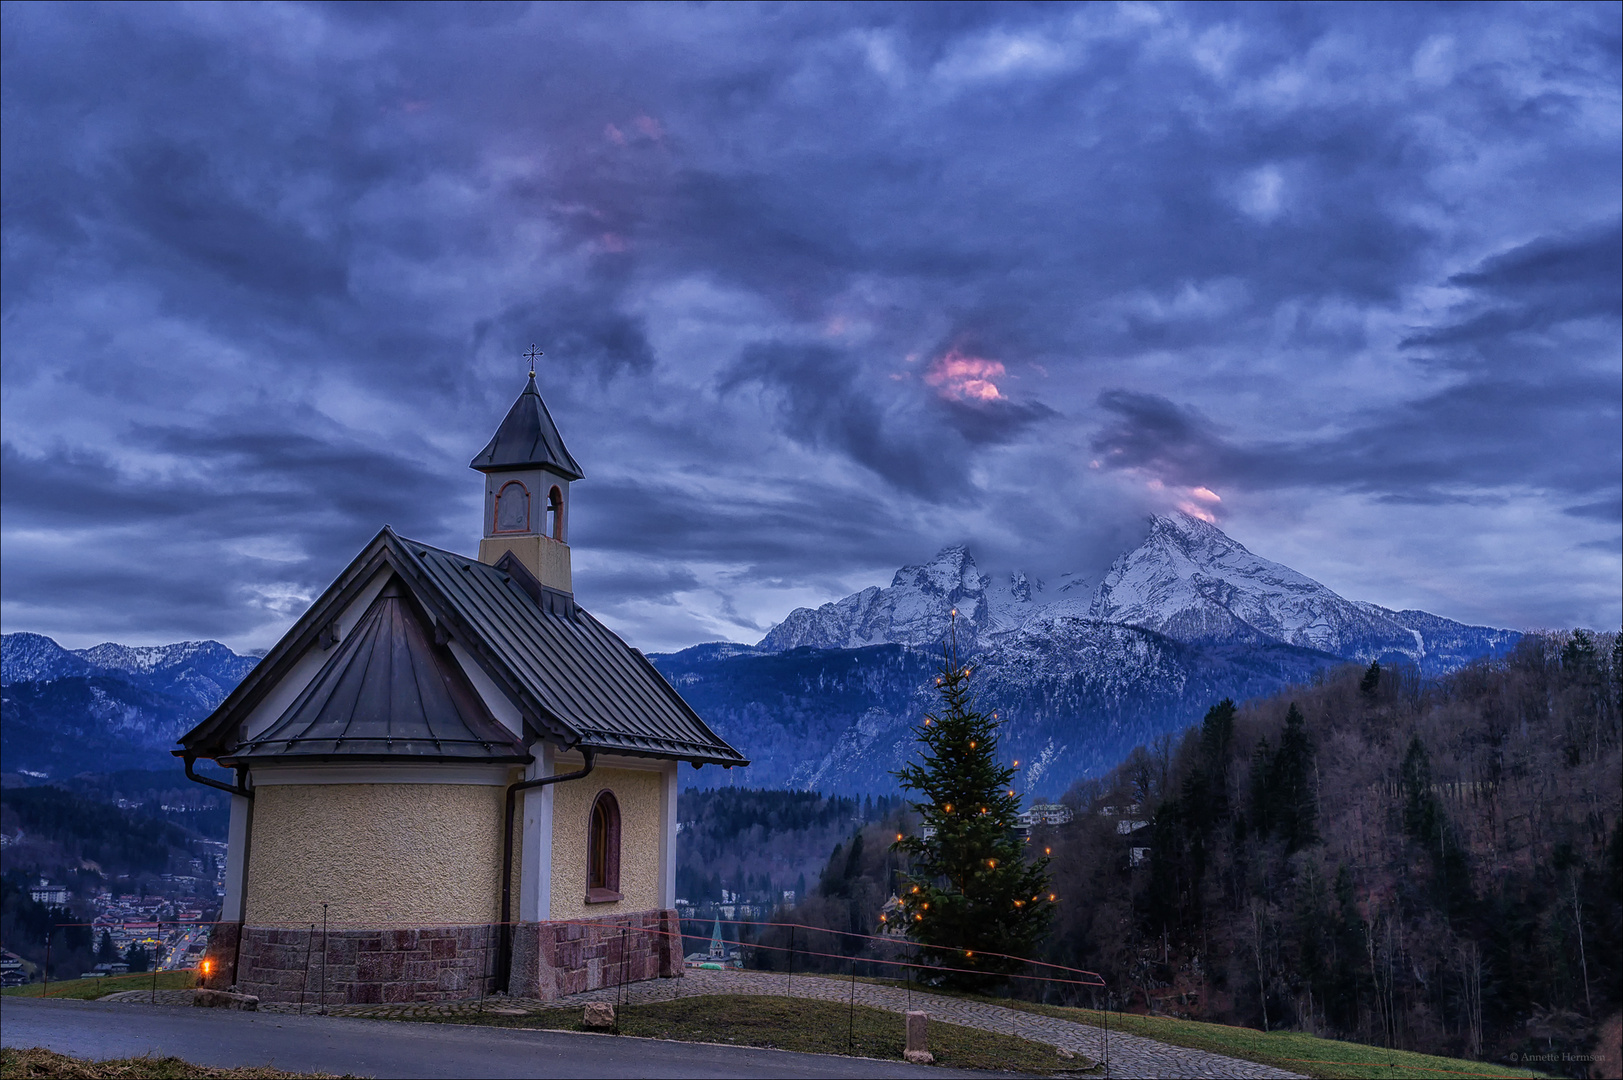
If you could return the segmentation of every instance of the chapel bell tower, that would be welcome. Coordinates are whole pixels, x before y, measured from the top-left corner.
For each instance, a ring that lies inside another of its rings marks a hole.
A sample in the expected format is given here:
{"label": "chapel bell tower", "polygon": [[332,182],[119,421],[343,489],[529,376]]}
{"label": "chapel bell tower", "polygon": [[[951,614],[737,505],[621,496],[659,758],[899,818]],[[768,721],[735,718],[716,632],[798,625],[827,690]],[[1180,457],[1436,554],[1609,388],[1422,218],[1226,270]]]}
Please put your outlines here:
{"label": "chapel bell tower", "polygon": [[568,536],[570,483],[583,477],[581,469],[566,448],[538,390],[532,368],[528,382],[487,446],[469,465],[486,475],[483,535],[478,560],[493,566],[509,552],[547,588],[572,595],[571,563]]}

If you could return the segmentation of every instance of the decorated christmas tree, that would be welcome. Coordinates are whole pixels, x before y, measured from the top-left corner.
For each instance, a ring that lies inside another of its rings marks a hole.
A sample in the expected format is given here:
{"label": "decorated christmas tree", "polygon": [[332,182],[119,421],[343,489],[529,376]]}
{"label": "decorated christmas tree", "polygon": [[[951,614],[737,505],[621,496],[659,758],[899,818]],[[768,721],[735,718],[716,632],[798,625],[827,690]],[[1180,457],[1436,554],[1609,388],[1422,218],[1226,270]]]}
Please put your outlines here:
{"label": "decorated christmas tree", "polygon": [[903,878],[902,913],[910,939],[934,947],[919,950],[919,961],[945,969],[966,969],[979,975],[942,971],[941,980],[966,986],[985,981],[985,976],[1017,972],[1023,965],[1008,958],[1031,956],[1047,927],[1056,899],[1049,889],[1046,858],[1028,859],[1025,841],[1016,832],[1020,798],[1011,784],[1017,769],[999,761],[997,715],[978,711],[970,688],[971,668],[961,665],[949,645],[937,682],[942,708],[924,717],[918,733],[923,757],[896,773],[904,789],[918,797],[910,805],[920,815],[923,828],[915,835],[900,838],[894,846],[910,856],[908,873]]}

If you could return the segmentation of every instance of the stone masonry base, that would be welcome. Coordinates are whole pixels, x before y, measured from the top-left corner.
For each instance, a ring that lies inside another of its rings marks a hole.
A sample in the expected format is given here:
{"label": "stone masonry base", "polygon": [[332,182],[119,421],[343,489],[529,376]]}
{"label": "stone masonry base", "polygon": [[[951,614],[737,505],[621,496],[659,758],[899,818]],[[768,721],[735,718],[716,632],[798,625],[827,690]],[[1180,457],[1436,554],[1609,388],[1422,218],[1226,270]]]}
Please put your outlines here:
{"label": "stone masonry base", "polygon": [[[303,1002],[311,1007],[464,1000],[493,992],[500,974],[501,927],[492,925],[350,930],[293,929],[222,924],[214,931],[207,956],[213,962],[203,984],[220,990],[232,985],[269,1003]],[[512,928],[511,995],[549,1000],[623,983],[682,976],[680,924],[676,911],[656,910],[567,922],[521,923]]]}
{"label": "stone masonry base", "polygon": [[565,922],[521,923],[514,929],[514,948],[510,990],[513,996],[551,1000],[591,990],[652,979],[682,977],[680,922],[675,910],[655,910]]}
{"label": "stone masonry base", "polygon": [[263,1002],[305,1002],[311,1006],[456,1000],[491,992],[499,937],[496,926],[466,926],[355,930],[287,929],[247,926],[243,927],[236,984],[242,992],[257,995]]}

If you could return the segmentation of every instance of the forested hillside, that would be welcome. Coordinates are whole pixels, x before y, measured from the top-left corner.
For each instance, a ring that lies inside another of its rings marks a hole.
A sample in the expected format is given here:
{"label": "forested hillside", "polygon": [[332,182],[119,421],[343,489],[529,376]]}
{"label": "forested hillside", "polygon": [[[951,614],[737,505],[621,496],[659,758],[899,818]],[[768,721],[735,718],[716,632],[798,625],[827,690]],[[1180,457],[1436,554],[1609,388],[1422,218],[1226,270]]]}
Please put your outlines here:
{"label": "forested hillside", "polygon": [[809,881],[815,886],[829,851],[862,824],[889,813],[900,800],[827,796],[809,792],[722,788],[713,790],[685,790],[680,793],[676,880],[677,896],[696,905],[720,901],[723,889],[747,904],[779,904],[785,891],[792,890],[800,902],[806,899]]}
{"label": "forested hillside", "polygon": [[1585,1052],[1599,1024],[1623,1007],[1623,836],[1619,831],[1621,649],[1616,636],[1575,633],[1526,638],[1511,654],[1429,682],[1410,669],[1341,667],[1304,686],[1241,706],[1219,705],[1181,738],[1138,750],[1112,774],[1071,789],[1079,819],[1048,837],[1063,903],[1049,947],[1053,958],[1097,970],[1136,1007],[1253,1026],[1297,1028],[1405,1048],[1497,1059],[1511,1053]]}

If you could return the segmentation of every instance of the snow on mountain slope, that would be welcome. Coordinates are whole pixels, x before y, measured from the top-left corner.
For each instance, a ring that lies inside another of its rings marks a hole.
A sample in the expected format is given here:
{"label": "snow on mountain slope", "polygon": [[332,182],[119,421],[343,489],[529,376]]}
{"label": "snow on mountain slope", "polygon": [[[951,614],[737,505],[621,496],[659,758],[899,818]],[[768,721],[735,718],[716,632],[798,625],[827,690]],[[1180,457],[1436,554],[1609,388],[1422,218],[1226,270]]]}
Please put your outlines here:
{"label": "snow on mountain slope", "polygon": [[90,673],[91,665],[81,657],[63,648],[51,638],[35,633],[19,632],[0,636],[0,685],[9,685],[15,682],[40,681]]}
{"label": "snow on mountain slope", "polygon": [[956,546],[942,549],[929,562],[900,568],[888,588],[871,587],[816,609],[797,608],[762,639],[761,648],[778,651],[804,646],[823,648],[856,648],[874,644],[891,643],[922,647],[937,644],[945,637],[952,622],[951,611],[957,610],[960,647],[970,647],[989,620],[986,585],[967,549]]}
{"label": "snow on mountain slope", "polygon": [[1016,636],[1029,647],[1039,626],[1055,626],[1058,618],[1141,627],[1191,645],[1256,645],[1279,643],[1361,662],[1401,654],[1431,673],[1452,670],[1480,656],[1501,654],[1521,637],[1517,632],[1465,625],[1421,611],[1397,612],[1373,604],[1351,601],[1304,574],[1254,554],[1211,524],[1181,513],[1153,517],[1144,543],[1120,556],[1090,596],[1085,575],[1067,574],[1054,590],[1020,572],[999,580],[980,575],[971,554],[961,546],[943,549],[930,562],[898,570],[889,588],[872,587],[817,609],[799,608],[766,635],[758,647],[775,652],[800,646],[850,648],[884,643],[933,647],[946,636],[953,608],[959,610],[958,639],[962,651],[1010,648]]}
{"label": "snow on mountain slope", "polygon": [[1348,601],[1321,584],[1285,566],[1256,556],[1213,525],[1181,513],[1153,517],[1150,534],[1139,547],[1118,557],[1099,589],[1090,610],[1094,618],[1144,627],[1190,643],[1274,640],[1344,656],[1354,655],[1375,644],[1377,652],[1399,651],[1412,656],[1423,650],[1423,643],[1407,628]]}
{"label": "snow on mountain slope", "polygon": [[64,650],[51,638],[26,632],[0,636],[0,681],[6,688],[0,710],[3,721],[0,740],[8,770],[25,768],[55,776],[89,769],[138,767],[167,763],[175,738],[215,708],[258,661],[212,641],[133,647],[107,643],[83,650]]}
{"label": "snow on mountain slope", "polygon": [[1520,634],[1466,625],[1423,612],[1397,613],[1373,604],[1349,601],[1318,582],[1286,566],[1259,557],[1209,523],[1180,513],[1152,517],[1150,534],[1140,546],[1118,558],[1097,591],[1090,612],[1094,618],[1143,627],[1194,645],[1276,641],[1362,662],[1397,653],[1429,669],[1445,670],[1509,647]]}

